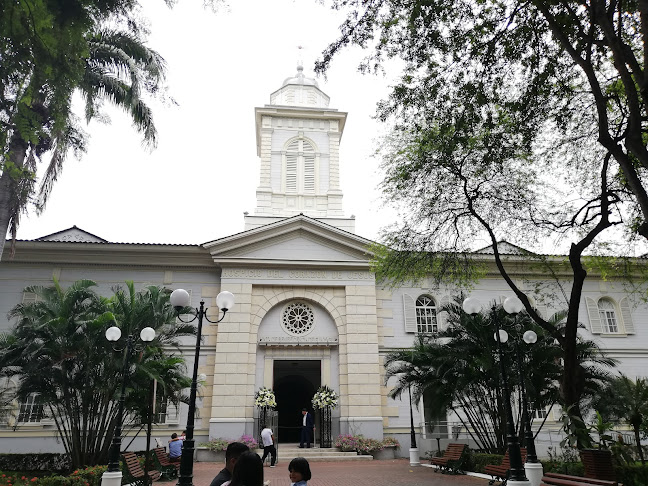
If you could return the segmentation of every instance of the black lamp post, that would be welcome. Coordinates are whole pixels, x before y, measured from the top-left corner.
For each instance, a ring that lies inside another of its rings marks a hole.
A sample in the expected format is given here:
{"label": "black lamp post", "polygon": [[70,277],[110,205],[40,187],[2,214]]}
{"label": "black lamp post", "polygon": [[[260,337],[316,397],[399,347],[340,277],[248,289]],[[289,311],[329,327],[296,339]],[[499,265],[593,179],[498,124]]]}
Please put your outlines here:
{"label": "black lamp post", "polygon": [[190,306],[191,300],[188,292],[182,289],[177,289],[172,292],[170,298],[171,304],[178,313],[178,318],[183,322],[188,323],[198,319],[196,348],[195,353],[192,381],[190,392],[188,414],[186,430],[186,437],[183,443],[178,483],[177,484],[181,486],[193,486],[193,480],[194,432],[195,410],[195,405],[197,392],[198,370],[200,351],[202,327],[203,318],[211,323],[218,323],[223,320],[228,310],[232,308],[234,304],[234,295],[228,291],[224,291],[218,294],[216,301],[217,306],[223,313],[222,317],[215,321],[211,321],[206,315],[207,308],[204,305],[204,301],[200,301],[200,307],[195,310],[195,316],[191,319],[186,321],[179,317],[181,310]]}
{"label": "black lamp post", "polygon": [[[506,331],[500,329],[500,324],[495,313],[493,313],[495,326],[495,337],[497,344],[498,355],[503,388],[504,401],[504,405],[507,421],[507,439],[510,462],[510,467],[509,482],[523,482],[528,484],[528,480],[526,476],[524,466],[522,462],[520,447],[514,426],[506,368],[503,359],[503,355],[501,345],[508,337]],[[475,298],[470,297],[465,299],[462,306],[464,311],[470,315],[478,314],[482,308],[481,303]],[[504,308],[507,313],[515,315],[522,310],[522,303],[516,298],[517,302],[510,302],[508,307],[505,302]]]}
{"label": "black lamp post", "polygon": [[410,419],[410,426],[411,444],[411,448],[412,448],[416,449],[417,447],[415,430],[414,425],[412,405],[411,389],[411,385],[409,385],[408,389],[409,397]]}
{"label": "black lamp post", "polygon": [[[142,349],[137,346],[135,338],[130,334],[127,338],[125,347],[121,349],[114,348],[118,351],[124,350],[124,357],[122,369],[122,381],[121,392],[119,401],[117,418],[113,438],[109,452],[107,473],[118,473],[121,478],[121,471],[119,463],[119,459],[121,448],[121,438],[127,376],[129,362],[132,351]],[[108,341],[115,342],[119,340],[121,336],[121,330],[117,327],[113,326],[106,330],[105,336]],[[146,343],[151,342],[155,337],[155,330],[149,326],[140,331],[140,340]],[[102,479],[102,483],[105,479],[109,479],[111,474]]]}
{"label": "black lamp post", "polygon": [[[531,429],[530,420],[524,375],[523,364],[523,357],[520,349],[519,342],[516,341],[516,354],[522,401],[522,416],[525,432],[525,441],[527,449],[527,463],[538,463],[538,460],[535,446],[533,433]],[[527,330],[523,335],[524,342],[530,345],[537,342],[537,334],[531,330]]]}

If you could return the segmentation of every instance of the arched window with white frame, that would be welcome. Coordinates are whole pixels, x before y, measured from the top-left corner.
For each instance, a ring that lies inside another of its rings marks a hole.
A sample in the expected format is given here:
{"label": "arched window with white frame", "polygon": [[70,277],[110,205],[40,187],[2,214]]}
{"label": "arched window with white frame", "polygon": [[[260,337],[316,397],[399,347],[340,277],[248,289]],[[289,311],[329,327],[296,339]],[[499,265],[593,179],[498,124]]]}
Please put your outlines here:
{"label": "arched window with white frame", "polygon": [[434,299],[426,295],[420,295],[416,301],[416,312],[417,332],[422,333],[432,333],[438,331],[437,308]]}
{"label": "arched window with white frame", "polygon": [[286,148],[284,158],[284,174],[283,181],[284,189],[287,194],[315,194],[317,190],[317,166],[316,148],[311,142],[303,138],[299,138],[291,141]]}
{"label": "arched window with white frame", "polygon": [[619,333],[619,327],[618,320],[614,303],[608,299],[602,298],[597,302],[599,314],[603,328],[603,332],[608,333]]}

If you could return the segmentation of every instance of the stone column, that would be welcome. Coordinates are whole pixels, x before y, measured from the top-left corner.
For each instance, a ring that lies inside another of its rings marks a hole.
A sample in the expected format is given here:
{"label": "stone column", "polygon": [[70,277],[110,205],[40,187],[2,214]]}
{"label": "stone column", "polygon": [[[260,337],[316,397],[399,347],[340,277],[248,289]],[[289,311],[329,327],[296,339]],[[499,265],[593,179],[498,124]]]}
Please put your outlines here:
{"label": "stone column", "polygon": [[237,438],[252,430],[253,418],[255,370],[255,344],[250,345],[250,317],[252,284],[228,284],[222,288],[234,293],[236,300],[235,306],[218,326],[214,372],[210,426],[210,437]]}
{"label": "stone column", "polygon": [[340,349],[340,358],[341,370],[340,377],[342,397],[347,397],[343,402],[341,422],[341,433],[362,434],[367,437],[379,439],[383,439],[383,420],[381,406],[381,386],[376,309],[376,297],[375,286],[371,285],[346,286],[346,334],[343,345],[341,338]]}

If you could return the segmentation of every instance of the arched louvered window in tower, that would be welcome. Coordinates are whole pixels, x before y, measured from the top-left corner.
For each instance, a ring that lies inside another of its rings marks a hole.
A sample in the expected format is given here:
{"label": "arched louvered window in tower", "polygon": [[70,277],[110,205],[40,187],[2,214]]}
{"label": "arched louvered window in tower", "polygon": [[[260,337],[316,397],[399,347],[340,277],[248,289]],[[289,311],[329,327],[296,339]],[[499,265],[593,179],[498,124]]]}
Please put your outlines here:
{"label": "arched louvered window in tower", "polygon": [[285,163],[284,184],[285,192],[295,194],[299,193],[304,194],[316,194],[316,152],[315,148],[309,141],[302,139],[295,139],[287,146],[285,154]]}

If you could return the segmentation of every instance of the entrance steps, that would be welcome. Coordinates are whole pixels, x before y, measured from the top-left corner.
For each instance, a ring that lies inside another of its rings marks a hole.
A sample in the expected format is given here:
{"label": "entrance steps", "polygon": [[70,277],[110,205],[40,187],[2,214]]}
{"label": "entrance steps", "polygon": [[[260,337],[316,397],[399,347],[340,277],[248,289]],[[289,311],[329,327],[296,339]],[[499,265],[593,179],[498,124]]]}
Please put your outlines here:
{"label": "entrance steps", "polygon": [[[321,448],[317,447],[305,448],[299,448],[298,444],[280,444],[277,449],[278,455],[278,463],[286,467],[293,458],[300,456],[305,458],[310,462],[323,462],[346,461],[370,461],[374,459],[371,455],[359,455],[355,452],[341,452],[334,448]],[[267,460],[269,463],[269,456]]]}

